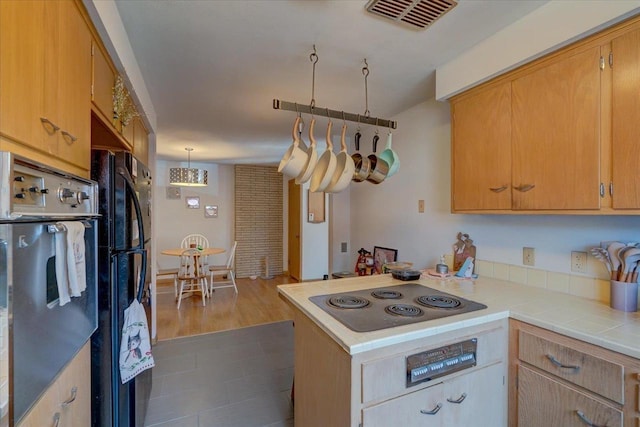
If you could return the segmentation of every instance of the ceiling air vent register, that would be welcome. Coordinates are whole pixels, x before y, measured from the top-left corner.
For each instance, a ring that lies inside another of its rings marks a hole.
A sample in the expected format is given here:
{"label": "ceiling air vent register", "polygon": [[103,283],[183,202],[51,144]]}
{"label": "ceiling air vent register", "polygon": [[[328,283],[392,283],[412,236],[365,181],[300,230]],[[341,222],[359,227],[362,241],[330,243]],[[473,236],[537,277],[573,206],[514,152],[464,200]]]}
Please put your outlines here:
{"label": "ceiling air vent register", "polygon": [[425,29],[457,5],[456,0],[371,0],[366,7],[367,11],[372,13],[392,20],[401,24],[408,25],[415,29]]}

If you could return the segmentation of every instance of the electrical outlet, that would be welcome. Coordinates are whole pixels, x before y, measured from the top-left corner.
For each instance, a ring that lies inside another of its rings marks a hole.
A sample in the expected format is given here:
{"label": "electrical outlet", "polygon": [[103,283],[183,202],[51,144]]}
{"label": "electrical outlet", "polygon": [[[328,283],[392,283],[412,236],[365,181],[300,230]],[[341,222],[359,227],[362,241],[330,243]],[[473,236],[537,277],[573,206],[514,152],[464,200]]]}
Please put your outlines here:
{"label": "electrical outlet", "polygon": [[530,247],[523,247],[523,265],[532,266],[536,265],[535,264],[535,249]]}
{"label": "electrical outlet", "polygon": [[587,253],[579,251],[571,251],[571,271],[574,272],[587,274]]}
{"label": "electrical outlet", "polygon": [[424,213],[425,211],[425,201],[421,199],[419,200],[418,201],[418,212],[420,213]]}

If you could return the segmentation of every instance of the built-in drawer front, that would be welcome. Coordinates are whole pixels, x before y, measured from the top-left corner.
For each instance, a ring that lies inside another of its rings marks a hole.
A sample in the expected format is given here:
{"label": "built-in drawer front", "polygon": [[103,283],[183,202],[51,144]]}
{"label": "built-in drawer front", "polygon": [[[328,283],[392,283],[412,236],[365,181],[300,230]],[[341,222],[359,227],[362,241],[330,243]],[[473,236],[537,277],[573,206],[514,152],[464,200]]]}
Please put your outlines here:
{"label": "built-in drawer front", "polygon": [[519,359],[552,374],[616,402],[624,404],[624,365],[617,364],[581,351],[576,350],[559,343],[554,342],[520,330],[519,337]]}
{"label": "built-in drawer front", "polygon": [[[430,386],[431,382],[422,383],[412,387],[406,388],[406,378],[407,356],[436,348],[466,339],[477,338],[477,367],[487,366],[496,362],[506,360],[507,353],[506,344],[507,337],[505,328],[500,327],[489,331],[483,331],[473,334],[460,334],[457,338],[452,334],[443,334],[446,336],[437,336],[432,338],[433,343],[415,347],[414,349],[391,356],[373,360],[363,363],[362,368],[362,403],[378,401]],[[442,381],[437,379],[432,382]]]}
{"label": "built-in drawer front", "polygon": [[565,385],[551,378],[533,371],[522,365],[518,366],[518,427],[550,427],[554,426],[571,427],[582,427],[586,425],[616,427],[623,427],[623,412],[617,409],[593,398],[586,394]]}

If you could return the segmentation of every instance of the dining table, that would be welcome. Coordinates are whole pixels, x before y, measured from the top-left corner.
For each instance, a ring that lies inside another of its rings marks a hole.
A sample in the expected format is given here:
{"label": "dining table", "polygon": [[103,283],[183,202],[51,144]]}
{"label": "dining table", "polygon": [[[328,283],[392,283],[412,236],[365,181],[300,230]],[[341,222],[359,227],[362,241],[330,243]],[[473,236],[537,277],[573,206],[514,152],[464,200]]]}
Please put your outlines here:
{"label": "dining table", "polygon": [[[198,249],[201,255],[206,256],[220,254],[225,252],[226,250],[222,248],[210,247]],[[196,249],[194,248],[168,248],[170,249],[165,249],[160,252],[164,255],[177,256],[181,256],[184,250],[191,249]]]}

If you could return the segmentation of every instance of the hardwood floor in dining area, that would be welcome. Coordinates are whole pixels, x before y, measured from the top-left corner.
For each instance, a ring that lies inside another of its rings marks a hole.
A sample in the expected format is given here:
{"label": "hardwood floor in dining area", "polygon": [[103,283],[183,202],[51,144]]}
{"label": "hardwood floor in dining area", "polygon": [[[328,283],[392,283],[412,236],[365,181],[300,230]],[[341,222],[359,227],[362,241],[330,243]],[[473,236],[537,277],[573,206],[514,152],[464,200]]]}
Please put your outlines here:
{"label": "hardwood floor in dining area", "polygon": [[202,306],[202,301],[199,294],[183,299],[179,311],[177,307],[174,292],[173,279],[157,280],[157,341],[240,328],[293,319],[293,313],[290,307],[278,296],[277,285],[296,281],[286,276],[276,276],[272,279],[264,279],[258,278],[254,280],[247,278],[236,279],[238,294],[231,288],[216,289],[206,301],[206,306]]}

